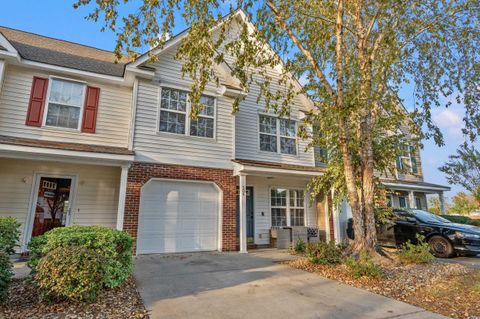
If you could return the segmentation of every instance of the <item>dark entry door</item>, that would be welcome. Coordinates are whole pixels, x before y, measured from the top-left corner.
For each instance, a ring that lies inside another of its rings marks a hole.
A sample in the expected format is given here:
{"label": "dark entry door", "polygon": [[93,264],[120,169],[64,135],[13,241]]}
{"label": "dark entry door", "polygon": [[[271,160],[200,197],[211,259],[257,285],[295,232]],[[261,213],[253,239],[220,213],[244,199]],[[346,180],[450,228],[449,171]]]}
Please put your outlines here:
{"label": "dark entry door", "polygon": [[[247,216],[246,220],[247,224],[247,237],[253,238],[254,236],[254,220],[253,197],[253,187],[249,186],[251,187],[246,187],[246,210]],[[238,238],[240,234],[240,228],[239,201],[238,191],[237,193],[237,224],[236,228],[237,236]]]}

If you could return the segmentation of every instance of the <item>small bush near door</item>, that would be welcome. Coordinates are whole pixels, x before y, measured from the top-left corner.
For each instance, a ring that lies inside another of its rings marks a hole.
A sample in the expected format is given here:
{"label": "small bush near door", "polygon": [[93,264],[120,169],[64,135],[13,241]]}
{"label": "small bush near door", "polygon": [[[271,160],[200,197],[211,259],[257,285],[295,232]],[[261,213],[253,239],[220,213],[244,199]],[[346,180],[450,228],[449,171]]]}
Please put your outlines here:
{"label": "small bush near door", "polygon": [[133,239],[127,233],[113,229],[99,226],[70,226],[68,227],[56,228],[40,236],[33,238],[29,246],[31,257],[28,265],[35,273],[40,262],[48,253],[60,247],[64,247],[79,246],[91,250],[103,258],[104,272],[101,282],[102,286],[109,288],[117,287],[123,283],[131,275],[133,267],[132,259],[133,247]]}
{"label": "small bush near door", "polygon": [[12,264],[10,261],[9,255],[13,254],[15,251],[14,249],[19,239],[20,233],[19,229],[20,225],[15,218],[11,217],[0,217],[0,303],[3,303],[6,299],[8,295],[8,288],[13,274],[12,269]]}
{"label": "small bush near door", "polygon": [[105,273],[105,258],[98,254],[94,250],[79,246],[66,246],[53,249],[40,259],[36,269],[37,271],[34,278],[39,288],[43,291],[46,296],[64,298],[81,301],[92,301],[96,299],[98,293],[103,287],[103,280]]}

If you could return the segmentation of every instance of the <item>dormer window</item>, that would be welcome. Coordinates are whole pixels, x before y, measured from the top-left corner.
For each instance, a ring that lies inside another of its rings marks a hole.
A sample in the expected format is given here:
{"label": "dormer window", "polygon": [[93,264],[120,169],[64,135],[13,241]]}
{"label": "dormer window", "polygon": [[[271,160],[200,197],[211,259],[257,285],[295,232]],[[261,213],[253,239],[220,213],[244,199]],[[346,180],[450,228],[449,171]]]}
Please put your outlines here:
{"label": "dormer window", "polygon": [[169,88],[162,88],[161,92],[159,128],[159,132],[164,132],[185,135],[201,137],[213,138],[215,129],[215,98],[208,96],[202,96],[200,102],[203,107],[200,111],[198,117],[194,120],[190,118],[191,105],[188,100],[188,92]]}
{"label": "dormer window", "polygon": [[297,154],[296,135],[296,121],[289,119],[285,119],[261,114],[259,117],[259,138],[260,150],[263,151],[295,155]]}

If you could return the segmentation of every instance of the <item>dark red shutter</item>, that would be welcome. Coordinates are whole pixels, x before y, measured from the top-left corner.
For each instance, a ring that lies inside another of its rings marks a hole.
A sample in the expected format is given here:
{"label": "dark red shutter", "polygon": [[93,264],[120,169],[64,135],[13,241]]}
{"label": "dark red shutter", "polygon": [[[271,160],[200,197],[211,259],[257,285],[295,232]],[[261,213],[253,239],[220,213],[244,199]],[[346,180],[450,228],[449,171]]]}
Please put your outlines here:
{"label": "dark red shutter", "polygon": [[46,94],[48,86],[48,79],[46,78],[34,77],[33,79],[31,92],[29,104],[26,121],[26,125],[33,126],[41,127],[43,118],[44,107],[45,107]]}
{"label": "dark red shutter", "polygon": [[100,88],[92,87],[88,86],[87,88],[85,101],[84,112],[83,117],[82,132],[91,133],[95,133],[96,123],[98,108],[100,92]]}

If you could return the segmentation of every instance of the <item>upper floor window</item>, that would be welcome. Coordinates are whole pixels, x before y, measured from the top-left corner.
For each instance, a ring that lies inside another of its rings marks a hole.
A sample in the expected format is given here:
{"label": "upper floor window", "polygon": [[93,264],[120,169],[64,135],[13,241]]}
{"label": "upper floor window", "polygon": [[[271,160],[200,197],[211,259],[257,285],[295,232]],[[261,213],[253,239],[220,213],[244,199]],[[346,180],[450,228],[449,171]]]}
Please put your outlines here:
{"label": "upper floor window", "polygon": [[278,118],[271,116],[263,115],[259,115],[259,128],[260,150],[264,151],[295,155],[297,154],[296,137],[296,123],[294,120]]}
{"label": "upper floor window", "polygon": [[202,96],[200,103],[202,107],[196,120],[190,118],[189,114],[191,109],[191,105],[188,101],[188,93],[184,91],[168,88],[162,88],[161,93],[160,110],[159,131],[185,135],[213,138],[214,136],[215,124],[215,98],[207,96]]}
{"label": "upper floor window", "polygon": [[407,144],[402,144],[400,147],[401,152],[400,156],[397,157],[396,163],[396,167],[399,171],[408,173],[417,174],[418,172],[418,168],[417,161],[415,156],[413,147]]}
{"label": "upper floor window", "polygon": [[49,126],[73,129],[79,129],[81,112],[83,107],[84,101],[85,89],[86,85],[84,83],[66,80],[55,78],[51,78],[51,87],[48,95],[45,125]]}
{"label": "upper floor window", "polygon": [[270,196],[271,204],[271,216],[272,226],[305,226],[305,194],[303,190],[295,189],[276,188],[272,188]]}

